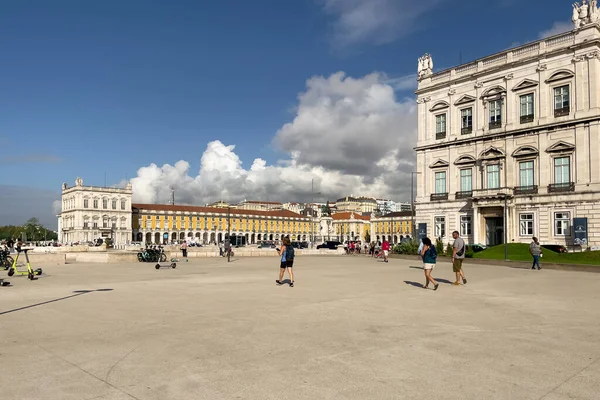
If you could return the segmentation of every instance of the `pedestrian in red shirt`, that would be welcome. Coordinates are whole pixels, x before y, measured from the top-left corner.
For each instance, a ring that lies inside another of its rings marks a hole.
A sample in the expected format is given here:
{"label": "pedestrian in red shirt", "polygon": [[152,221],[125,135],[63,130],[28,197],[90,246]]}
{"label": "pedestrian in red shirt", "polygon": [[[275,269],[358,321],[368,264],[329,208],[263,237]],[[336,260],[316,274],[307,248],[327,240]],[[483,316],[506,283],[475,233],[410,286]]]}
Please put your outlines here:
{"label": "pedestrian in red shirt", "polygon": [[382,248],[384,256],[384,262],[388,263],[388,258],[390,247],[390,243],[385,238],[382,244]]}

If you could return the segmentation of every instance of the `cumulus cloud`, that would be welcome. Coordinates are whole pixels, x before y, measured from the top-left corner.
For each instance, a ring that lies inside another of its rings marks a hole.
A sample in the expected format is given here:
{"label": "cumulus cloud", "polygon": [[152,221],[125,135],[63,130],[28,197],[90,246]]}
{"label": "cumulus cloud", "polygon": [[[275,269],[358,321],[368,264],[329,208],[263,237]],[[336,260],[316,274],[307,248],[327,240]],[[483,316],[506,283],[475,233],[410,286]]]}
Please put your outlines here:
{"label": "cumulus cloud", "polygon": [[347,77],[342,71],[327,77],[313,77],[307,81],[306,90],[299,95],[294,119],[280,128],[273,139],[274,145],[287,154],[287,158],[271,166],[264,159],[256,158],[247,170],[235,151],[235,145],[225,144],[218,140],[210,142],[201,156],[198,172],[193,172],[189,162],[181,160],[172,165],[159,166],[154,164],[140,168],[132,180],[135,202],[166,203],[170,198],[170,186],[175,190],[176,204],[203,204],[221,199],[232,202],[248,199],[259,199],[275,201],[308,201],[312,199],[311,186],[314,180],[315,200],[324,199],[334,200],[342,196],[351,194],[394,198],[402,201],[408,198],[410,174],[414,167],[413,147],[416,141],[416,105],[413,99],[398,100],[394,89],[385,75],[376,73],[359,78]]}
{"label": "cumulus cloud", "polygon": [[573,29],[573,24],[570,22],[562,21],[560,22],[555,22],[552,27],[548,29],[541,32],[538,36],[539,39],[544,39],[556,35],[567,32]]}
{"label": "cumulus cloud", "polygon": [[366,43],[383,44],[391,42],[411,32],[417,27],[416,22],[422,25],[422,19],[416,18],[445,0],[414,1],[410,0],[319,0],[325,12],[335,18],[332,27],[332,43],[335,47],[344,48],[352,45]]}

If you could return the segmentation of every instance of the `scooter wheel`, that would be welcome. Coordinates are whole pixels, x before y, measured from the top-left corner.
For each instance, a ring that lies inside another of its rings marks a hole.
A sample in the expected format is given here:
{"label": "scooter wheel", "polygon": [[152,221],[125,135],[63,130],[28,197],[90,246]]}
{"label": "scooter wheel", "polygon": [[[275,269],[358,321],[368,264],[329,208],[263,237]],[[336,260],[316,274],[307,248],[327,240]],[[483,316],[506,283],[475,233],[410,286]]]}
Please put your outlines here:
{"label": "scooter wheel", "polygon": [[35,270],[35,274],[37,275],[41,275],[43,272],[44,271],[40,268],[39,268]]}
{"label": "scooter wheel", "polygon": [[8,270],[8,275],[9,277],[14,275],[14,269],[12,268]]}
{"label": "scooter wheel", "polygon": [[157,270],[160,269],[160,264],[156,264],[155,267]]}
{"label": "scooter wheel", "polygon": [[34,274],[31,272],[29,272],[28,275],[28,279],[30,280],[34,280]]}
{"label": "scooter wheel", "polygon": [[176,268],[176,263],[172,263],[171,266],[173,269]]}

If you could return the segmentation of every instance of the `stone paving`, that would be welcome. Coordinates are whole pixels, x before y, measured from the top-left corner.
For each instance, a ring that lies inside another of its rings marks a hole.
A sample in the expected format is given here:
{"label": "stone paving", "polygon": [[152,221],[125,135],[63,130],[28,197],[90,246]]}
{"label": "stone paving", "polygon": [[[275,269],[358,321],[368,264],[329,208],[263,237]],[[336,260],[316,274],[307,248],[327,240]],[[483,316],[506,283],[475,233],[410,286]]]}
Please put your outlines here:
{"label": "stone paving", "polygon": [[600,381],[600,274],[563,271],[537,271],[482,265],[465,265],[469,284],[455,288],[449,284],[453,279],[450,264],[440,263],[433,273],[442,283],[436,292],[419,288],[424,276],[418,261],[394,259],[387,264],[365,257],[297,257],[295,288],[274,285],[279,270],[275,258],[221,259],[197,259],[170,269],[155,270],[152,264],[74,264],[44,267],[45,275],[32,283],[21,277],[10,279],[14,286],[0,288],[0,399],[20,400],[238,399],[599,399]]}

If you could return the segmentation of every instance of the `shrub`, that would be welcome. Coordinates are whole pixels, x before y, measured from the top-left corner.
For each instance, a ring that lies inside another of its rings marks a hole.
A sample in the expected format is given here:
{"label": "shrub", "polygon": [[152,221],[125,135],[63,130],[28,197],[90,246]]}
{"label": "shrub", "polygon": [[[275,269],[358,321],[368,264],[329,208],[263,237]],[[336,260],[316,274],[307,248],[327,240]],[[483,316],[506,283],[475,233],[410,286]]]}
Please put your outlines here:
{"label": "shrub", "polygon": [[411,241],[406,241],[400,244],[398,244],[393,248],[393,252],[397,254],[416,255],[417,255],[418,251],[419,243],[413,240],[409,240]]}
{"label": "shrub", "polygon": [[444,247],[443,243],[440,239],[436,239],[436,245],[435,243],[436,249],[436,251],[438,255],[444,255]]}
{"label": "shrub", "polygon": [[465,258],[473,258],[474,256],[474,252],[472,248],[470,247],[468,247],[465,252]]}
{"label": "shrub", "polygon": [[449,243],[446,248],[446,255],[448,256],[452,256],[453,252],[453,246]]}

